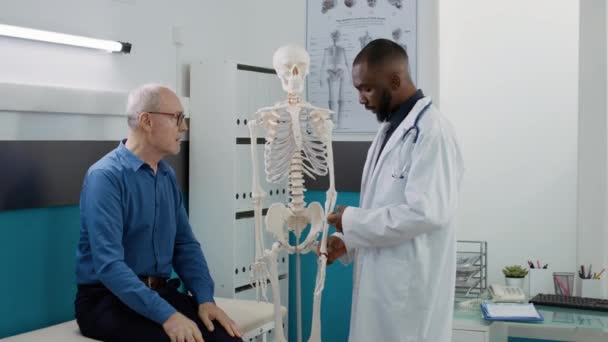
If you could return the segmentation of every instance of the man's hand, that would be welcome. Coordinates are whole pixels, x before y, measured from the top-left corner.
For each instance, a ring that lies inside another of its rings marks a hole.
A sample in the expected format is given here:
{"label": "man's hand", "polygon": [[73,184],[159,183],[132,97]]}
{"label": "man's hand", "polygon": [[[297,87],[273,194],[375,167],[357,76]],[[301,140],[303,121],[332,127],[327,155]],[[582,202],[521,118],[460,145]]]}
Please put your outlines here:
{"label": "man's hand", "polygon": [[204,342],[201,332],[195,322],[194,322],[179,312],[174,312],[162,325],[163,329],[170,338],[171,342]]}
{"label": "man's hand", "polygon": [[[327,241],[327,264],[329,265],[333,263],[333,261],[345,255],[347,251],[344,243],[342,239],[336,236],[330,236]],[[316,254],[320,256],[320,243],[317,248]]]}
{"label": "man's hand", "polygon": [[212,320],[215,320],[219,322],[230,336],[235,337],[233,336],[241,337],[242,333],[239,328],[233,320],[229,318],[225,312],[214,303],[210,302],[205,303],[201,304],[200,303],[198,313],[200,318],[204,324],[210,332],[214,330]]}
{"label": "man's hand", "polygon": [[339,205],[340,206],[337,206],[338,211],[333,213],[330,213],[327,218],[328,223],[336,228],[336,231],[341,232],[343,231],[342,222],[342,217],[343,213],[347,207]]}

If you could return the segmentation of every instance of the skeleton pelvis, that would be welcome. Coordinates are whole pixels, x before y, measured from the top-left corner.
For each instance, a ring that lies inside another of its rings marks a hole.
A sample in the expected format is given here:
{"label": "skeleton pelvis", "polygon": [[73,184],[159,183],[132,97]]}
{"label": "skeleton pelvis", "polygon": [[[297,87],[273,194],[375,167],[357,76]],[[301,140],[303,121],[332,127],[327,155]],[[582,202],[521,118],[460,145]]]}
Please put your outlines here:
{"label": "skeleton pelvis", "polygon": [[308,224],[311,224],[311,232],[321,230],[323,219],[323,210],[321,206],[318,202],[312,202],[307,207],[295,212],[281,203],[272,204],[269,209],[266,216],[266,229],[271,233],[280,241],[282,240],[286,241],[287,238],[285,228],[297,234],[303,230]]}

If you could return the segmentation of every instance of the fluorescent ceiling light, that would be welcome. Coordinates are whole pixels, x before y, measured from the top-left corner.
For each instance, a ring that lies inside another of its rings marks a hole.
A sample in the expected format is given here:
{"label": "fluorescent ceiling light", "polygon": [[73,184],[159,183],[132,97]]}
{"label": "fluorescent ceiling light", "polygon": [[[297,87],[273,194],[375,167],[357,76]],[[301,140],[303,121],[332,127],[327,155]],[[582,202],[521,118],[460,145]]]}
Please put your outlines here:
{"label": "fluorescent ceiling light", "polygon": [[42,41],[60,44],[76,46],[104,50],[110,52],[117,52],[130,53],[131,48],[131,44],[122,42],[98,39],[46,31],[38,30],[15,26],[0,24],[0,36],[5,36],[25,39]]}

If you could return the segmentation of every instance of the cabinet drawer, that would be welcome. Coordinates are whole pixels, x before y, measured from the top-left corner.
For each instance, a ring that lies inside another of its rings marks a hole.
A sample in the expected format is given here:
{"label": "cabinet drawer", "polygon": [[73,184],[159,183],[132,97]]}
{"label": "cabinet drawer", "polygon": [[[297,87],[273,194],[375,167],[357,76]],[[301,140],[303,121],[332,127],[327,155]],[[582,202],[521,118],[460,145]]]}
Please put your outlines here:
{"label": "cabinet drawer", "polygon": [[481,331],[463,330],[452,330],[452,342],[488,342],[486,332]]}

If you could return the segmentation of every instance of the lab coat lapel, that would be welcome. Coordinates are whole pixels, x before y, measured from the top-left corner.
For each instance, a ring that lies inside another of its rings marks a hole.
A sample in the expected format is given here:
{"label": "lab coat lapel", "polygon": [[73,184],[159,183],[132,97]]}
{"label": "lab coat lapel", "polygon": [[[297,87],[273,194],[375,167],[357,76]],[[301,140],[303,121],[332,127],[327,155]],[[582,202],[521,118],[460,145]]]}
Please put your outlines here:
{"label": "lab coat lapel", "polygon": [[373,171],[372,175],[372,179],[375,179],[378,175],[378,173],[382,166],[383,161],[386,159],[391,150],[397,146],[402,143],[402,139],[406,131],[415,124],[416,119],[420,113],[421,110],[431,101],[431,97],[425,97],[417,101],[415,105],[410,112],[393,133],[390,138],[383,150]]}
{"label": "lab coat lapel", "polygon": [[362,181],[361,188],[361,201],[360,206],[364,208],[364,203],[363,203],[366,199],[367,190],[371,175],[374,170],[376,165],[375,161],[377,160],[380,147],[386,131],[389,127],[388,123],[383,123],[380,127],[374,139],[367,155],[366,160],[363,171]]}

